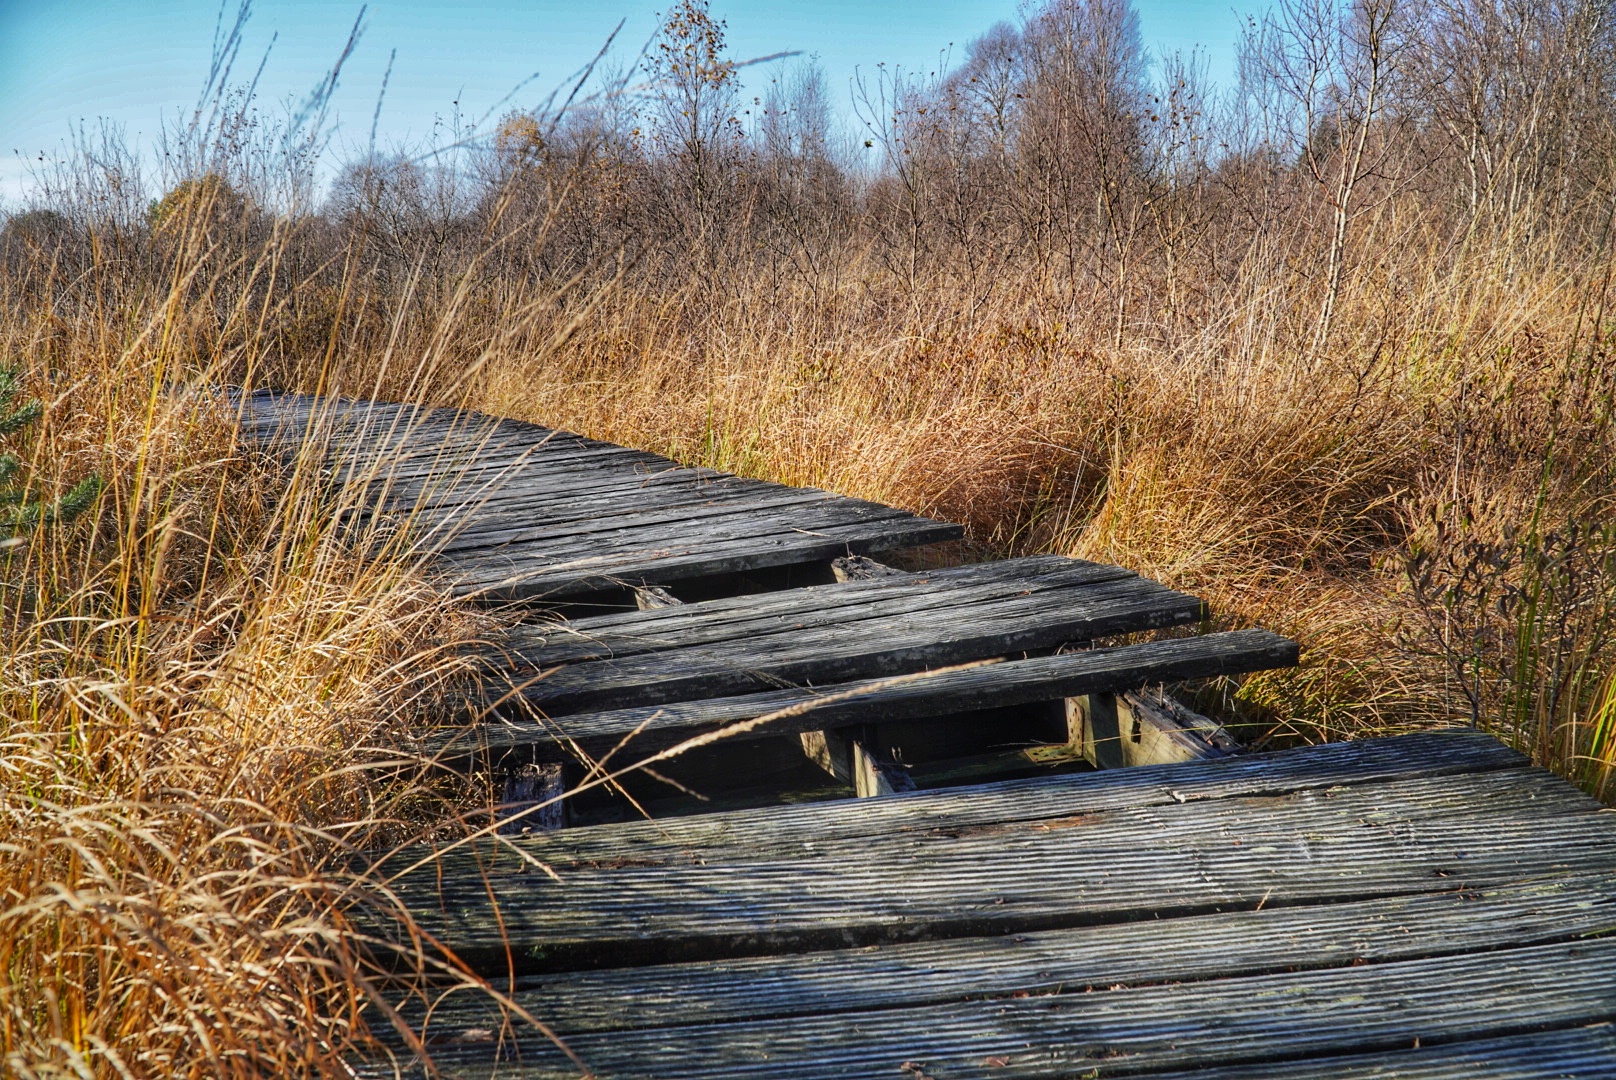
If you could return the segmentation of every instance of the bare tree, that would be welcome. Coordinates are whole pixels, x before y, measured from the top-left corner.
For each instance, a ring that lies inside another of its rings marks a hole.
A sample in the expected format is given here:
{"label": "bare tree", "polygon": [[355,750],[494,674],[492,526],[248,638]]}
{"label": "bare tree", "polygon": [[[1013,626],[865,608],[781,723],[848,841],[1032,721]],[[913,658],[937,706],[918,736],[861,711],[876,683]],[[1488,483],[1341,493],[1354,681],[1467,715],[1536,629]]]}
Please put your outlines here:
{"label": "bare tree", "polygon": [[1288,137],[1297,149],[1305,175],[1325,199],[1330,214],[1323,295],[1315,324],[1313,350],[1316,355],[1328,339],[1338,302],[1350,226],[1360,208],[1354,201],[1365,179],[1388,176],[1395,149],[1384,124],[1408,50],[1409,27],[1399,0],[1354,0],[1345,11],[1333,0],[1283,0],[1264,22],[1255,44],[1273,88],[1287,101]]}
{"label": "bare tree", "polygon": [[667,222],[681,239],[687,254],[696,257],[707,270],[715,266],[724,235],[741,208],[735,198],[745,134],[738,118],[736,66],[725,54],[725,23],[712,17],[707,0],[682,0],[667,15],[645,63],[653,94],[649,119],[649,144],[658,182],[652,187],[664,210]]}

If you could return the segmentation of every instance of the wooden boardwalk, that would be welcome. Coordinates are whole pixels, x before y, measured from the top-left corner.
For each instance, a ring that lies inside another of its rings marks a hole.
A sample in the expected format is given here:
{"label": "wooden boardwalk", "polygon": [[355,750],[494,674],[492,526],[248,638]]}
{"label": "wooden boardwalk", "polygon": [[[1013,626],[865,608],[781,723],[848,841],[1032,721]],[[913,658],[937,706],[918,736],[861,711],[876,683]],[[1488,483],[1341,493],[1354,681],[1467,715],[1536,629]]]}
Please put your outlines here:
{"label": "wooden boardwalk", "polygon": [[377,511],[409,515],[422,543],[438,551],[457,591],[503,599],[571,600],[634,583],[675,584],[751,572],[824,565],[839,555],[875,553],[958,538],[962,529],[871,502],[681,466],[669,459],[538,426],[471,413],[298,396],[258,394],[242,399],[243,425],[251,438],[286,445],[312,439],[331,446],[340,475],[371,480]]}
{"label": "wooden boardwalk", "polygon": [[[1117,568],[1052,556],[832,582],[829,559],[953,537],[952,527],[872,504],[737,479],[543,429],[470,415],[343,403],[319,426],[338,474],[365,478],[382,513],[408,512],[457,588],[484,596],[597,603],[534,618],[483,654],[485,722],[439,732],[433,745],[447,763],[580,772],[604,755],[647,753],[740,724],[726,767],[746,771],[786,746],[872,797],[765,806],[539,831],[400,853],[386,868],[419,928],[553,1029],[559,1042],[464,991],[406,1010],[443,1076],[955,1079],[961,1077],[1616,1078],[1616,819],[1615,815],[1487,736],[1461,730],[1245,756],[1118,693],[1147,685],[1294,664],[1295,644],[1262,631],[1180,636],[1094,648],[1094,640],[1199,623],[1201,602]],[[928,747],[974,748],[1042,731],[1083,747],[1090,762],[1124,764],[1146,752],[1200,760],[1095,770],[1082,762],[1022,778],[911,791]],[[313,400],[262,395],[242,401],[247,430],[266,439],[309,435]],[[363,1076],[429,1074],[400,1044],[396,1061],[361,1064]]]}

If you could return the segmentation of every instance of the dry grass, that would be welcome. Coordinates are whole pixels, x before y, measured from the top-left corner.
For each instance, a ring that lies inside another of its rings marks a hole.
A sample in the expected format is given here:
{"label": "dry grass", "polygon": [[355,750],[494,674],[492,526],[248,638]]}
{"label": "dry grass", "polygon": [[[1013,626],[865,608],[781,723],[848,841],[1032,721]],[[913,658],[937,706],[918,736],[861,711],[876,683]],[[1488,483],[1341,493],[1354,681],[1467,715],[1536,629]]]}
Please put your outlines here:
{"label": "dry grass", "polygon": [[[217,386],[234,381],[463,405],[541,421],[750,475],[823,486],[967,522],[975,554],[1054,550],[1122,563],[1209,597],[1221,623],[1269,625],[1304,642],[1302,669],[1247,680],[1229,706],[1277,738],[1333,738],[1469,720],[1454,665],[1418,620],[1445,612],[1464,567],[1452,537],[1521,537],[1528,521],[1586,520],[1609,506],[1600,409],[1610,389],[1588,370],[1586,269],[1541,266],[1529,290],[1487,268],[1405,267],[1418,288],[1389,317],[1374,279],[1351,281],[1339,310],[1339,350],[1312,356],[1290,326],[1313,286],[1286,268],[1170,349],[1150,324],[1127,336],[1076,319],[1028,283],[985,305],[940,274],[921,304],[910,304],[867,262],[841,292],[783,292],[737,281],[728,296],[658,290],[611,275],[569,292],[465,277],[422,282],[379,316],[353,299],[357,281],[311,274],[278,291],[258,288],[262,266],[296,253],[295,229],[232,263],[204,242],[209,217],[198,210],[188,247],[153,239],[144,266],[96,255],[69,290],[14,275],[3,337],[50,408],[23,446],[35,488],[52,492],[92,470],[110,480],[94,518],[32,534],[6,565],[5,779],[0,844],[6,980],[0,989],[8,1070],[18,1075],[335,1075],[382,1011],[349,918],[374,896],[348,858],[462,819],[467,796],[354,768],[407,750],[454,671],[450,647],[486,624],[438,596],[404,552],[359,560],[337,530],[312,457],[287,471],[243,453]],[[1517,693],[1544,672],[1489,671],[1483,702],[1518,712],[1481,718],[1561,770],[1607,795],[1616,747],[1607,652],[1584,633],[1576,642],[1585,682],[1565,716]],[[1512,655],[1518,624],[1443,639],[1462,664]],[[1417,550],[1435,552],[1446,576],[1415,597],[1405,565]]]}
{"label": "dry grass", "polygon": [[[982,552],[1054,551],[1120,563],[1208,597],[1221,623],[1267,626],[1299,637],[1307,653],[1300,672],[1248,680],[1242,695],[1266,721],[1312,740],[1467,720],[1442,661],[1411,645],[1405,555],[1434,519],[1466,520],[1473,533],[1499,536],[1539,514],[1553,522],[1599,514],[1610,492],[1597,460],[1544,481],[1542,448],[1555,439],[1603,454],[1601,438],[1555,410],[1597,408],[1609,385],[1577,388],[1588,397],[1571,407],[1565,395],[1583,361],[1573,341],[1586,296],[1568,273],[1547,296],[1506,283],[1460,291],[1427,270],[1430,291],[1406,301],[1415,312],[1388,325],[1369,294],[1342,304],[1343,353],[1312,358],[1278,325],[1306,303],[1307,280],[1279,269],[1269,290],[1175,350],[1165,351],[1150,326],[1116,344],[1106,332],[1048,317],[1038,295],[972,311],[941,286],[926,296],[933,310],[894,317],[860,296],[837,297],[830,311],[760,293],[692,312],[653,296],[618,292],[563,348],[532,357],[491,342],[465,395],[475,405],[766,479],[819,486],[965,522]],[[461,340],[489,341],[468,325]]]}
{"label": "dry grass", "polygon": [[333,506],[316,500],[308,462],[288,470],[248,455],[236,444],[232,411],[222,396],[174,385],[159,323],[134,321],[121,327],[70,328],[67,346],[80,361],[58,381],[33,380],[50,407],[26,446],[32,483],[48,492],[93,470],[111,481],[93,518],[35,532],[1,564],[7,661],[0,679],[0,967],[0,1071],[15,1077],[345,1075],[342,1056],[369,1037],[359,1010],[370,1002],[376,959],[357,948],[349,918],[375,900],[353,858],[451,819],[460,807],[406,770],[385,784],[361,768],[405,751],[455,670],[451,646],[482,628],[478,618],[455,610],[401,558],[361,562],[333,530]]}

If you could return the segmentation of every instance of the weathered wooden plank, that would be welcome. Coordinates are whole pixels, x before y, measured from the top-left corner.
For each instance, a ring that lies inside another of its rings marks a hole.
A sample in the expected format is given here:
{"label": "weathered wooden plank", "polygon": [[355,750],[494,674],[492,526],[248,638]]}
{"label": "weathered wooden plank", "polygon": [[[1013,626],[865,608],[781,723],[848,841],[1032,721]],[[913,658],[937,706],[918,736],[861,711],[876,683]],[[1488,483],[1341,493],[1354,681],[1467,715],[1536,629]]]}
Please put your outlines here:
{"label": "weathered wooden plank", "polygon": [[[515,1000],[564,1034],[782,1018],[1134,986],[1238,977],[1449,955],[1466,955],[1616,932],[1616,874],[1606,873],[1330,905],[1243,911],[1033,933],[680,964],[546,974],[523,978]],[[485,1001],[461,997],[439,1005],[426,1032],[497,1026],[498,1008]]]}
{"label": "weathered wooden plank", "polygon": [[[731,859],[801,848],[804,843],[858,848],[860,838],[945,834],[972,828],[1173,805],[1206,806],[1222,800],[1260,797],[1285,798],[1304,792],[1337,791],[1431,778],[1525,769],[1528,760],[1490,736],[1467,730],[1322,745],[1235,759],[998,782],[937,792],[922,792],[876,803],[848,801],[725,812],[663,821],[618,823],[578,829],[524,844],[524,849],[541,861],[557,865],[596,862],[674,846],[680,849],[723,848]],[[478,852],[473,860],[492,869],[505,865],[498,851]]]}
{"label": "weathered wooden plank", "polygon": [[1408,1046],[1375,1053],[1318,1057],[1308,1061],[1265,1064],[1256,1074],[1250,1065],[1149,1074],[1159,1080],[1251,1080],[1255,1074],[1265,1080],[1500,1080],[1603,1080],[1616,1074],[1616,1025],[1602,1023],[1557,1030],[1533,1030],[1520,1035],[1433,1045],[1431,1036]]}
{"label": "weathered wooden plank", "polygon": [[[441,469],[430,457],[402,464],[386,450],[356,458],[346,450],[337,456],[335,467],[345,473],[387,483],[405,496],[424,489],[440,492],[484,486],[495,480],[512,498],[529,497],[541,498],[563,489],[588,490],[589,486],[657,475],[691,473],[711,480],[728,475],[712,470],[685,467],[658,455],[617,446],[564,446],[540,437],[527,444],[512,441],[500,453],[477,451],[474,458]],[[425,454],[427,448],[418,446],[417,453]],[[764,481],[746,481],[762,486]]]}
{"label": "weathered wooden plank", "polygon": [[423,445],[406,445],[395,449],[368,447],[363,451],[344,448],[333,453],[328,467],[333,477],[342,482],[364,483],[392,498],[397,505],[412,505],[424,495],[454,500],[468,494],[500,489],[527,473],[551,471],[540,463],[549,445],[544,439],[521,440],[488,436]]}
{"label": "weathered wooden plank", "polygon": [[902,674],[1029,650],[1049,649],[1071,641],[1182,624],[1202,617],[1201,601],[1140,578],[1098,584],[1081,590],[1033,594],[975,607],[963,618],[950,611],[921,612],[732,641],[566,665],[527,687],[522,696],[551,715],[733,695],[810,682],[827,683]]}
{"label": "weathered wooden plank", "polygon": [[769,568],[825,562],[845,552],[872,553],[957,539],[963,534],[960,527],[907,515],[855,524],[820,528],[811,533],[793,527],[774,535],[740,538],[716,545],[673,545],[664,549],[624,551],[597,558],[582,557],[537,571],[523,561],[522,548],[500,549],[500,557],[459,566],[451,588],[456,595],[509,600],[566,600],[630,582],[669,584],[690,579],[742,573]]}
{"label": "weathered wooden plank", "polygon": [[384,433],[418,425],[441,426],[444,421],[434,410],[383,403],[371,403],[332,398],[308,399],[270,409],[255,408],[244,412],[242,421],[246,429],[261,441],[300,440],[313,433],[330,446],[341,446],[344,440],[368,442]]}
{"label": "weathered wooden plank", "polygon": [[682,624],[693,619],[725,621],[735,617],[803,610],[824,610],[843,602],[860,603],[922,593],[933,602],[943,602],[940,592],[1016,583],[1024,591],[1097,580],[1137,576],[1132,570],[1058,555],[1038,555],[934,569],[905,575],[812,586],[780,593],[722,598],[705,601],[680,614],[620,612],[576,620],[573,625],[591,634],[634,634],[653,627],[660,622],[677,621]]}
{"label": "weathered wooden plank", "polygon": [[[1071,844],[1116,846],[1196,839],[1227,839],[1239,848],[1263,829],[1284,831],[1306,817],[1334,823],[1345,814],[1365,828],[1423,820],[1432,827],[1453,828],[1455,837],[1464,839],[1463,818],[1475,812],[1520,819],[1579,816],[1594,812],[1598,805],[1543,770],[1527,768],[1468,774],[1412,777],[1340,788],[1306,788],[1286,794],[1230,794],[1189,807],[1176,801],[1101,809],[1068,805],[1040,816],[1018,816],[1005,820],[974,815],[966,808],[926,826],[892,826],[904,817],[897,806],[888,816],[888,831],[831,828],[784,831],[763,811],[743,829],[703,828],[714,823],[681,819],[655,823],[663,830],[625,840],[639,825],[599,826],[520,845],[521,851],[553,866],[593,867],[613,852],[632,852],[635,866],[714,866],[760,861],[781,863],[782,873],[809,850],[858,837],[861,842],[841,860],[847,873],[867,862],[893,864],[931,857],[968,858],[972,853],[1046,848],[1056,858]],[[522,876],[533,864],[507,846],[458,846],[434,862],[445,875]],[[985,800],[1002,810],[996,789],[1009,782],[967,789],[965,803]],[[1320,853],[1302,845],[1297,852],[1309,862]],[[410,861],[427,855],[431,849],[416,849]],[[1512,805],[1511,801],[1532,800],[1535,806]],[[921,801],[917,793],[896,802]],[[1487,804],[1471,808],[1465,800]]]}
{"label": "weathered wooden plank", "polygon": [[[683,537],[728,538],[773,531],[781,522],[799,521],[798,528],[811,529],[822,525],[900,516],[906,513],[817,491],[779,487],[771,490],[732,493],[726,497],[702,497],[655,506],[642,506],[629,501],[575,507],[555,515],[517,523],[478,518],[471,527],[442,526],[442,539],[431,546],[455,560],[475,550],[522,546],[531,551],[582,551],[629,542],[639,546],[679,542]],[[421,521],[419,531],[424,532],[436,523]]]}
{"label": "weathered wooden plank", "polygon": [[417,872],[393,883],[422,926],[476,967],[503,971],[512,945],[519,967],[714,957],[1104,923],[1270,904],[1278,906],[1429,892],[1459,884],[1478,888],[1538,875],[1616,869],[1616,821],[1562,783],[1526,793],[1526,774],[1485,774],[1275,799],[1241,799],[916,836],[873,837],[831,859],[804,862],[808,839],[793,857],[725,859],[722,852],[619,851],[628,865],[567,868],[560,885],[507,857],[503,865],[464,869],[464,858]]}
{"label": "weathered wooden plank", "polygon": [[[1001,662],[983,667],[943,672],[918,681],[882,688],[878,679],[733,697],[560,716],[542,721],[517,717],[497,719],[473,729],[447,730],[424,741],[426,751],[435,755],[504,751],[520,746],[575,742],[591,752],[615,746],[624,736],[637,732],[626,753],[648,753],[726,726],[837,695],[858,694],[743,732],[740,738],[762,738],[833,727],[871,719],[910,720],[995,707],[1058,700],[1066,696],[1117,690],[1142,683],[1232,675],[1293,665],[1297,658],[1297,644],[1277,635],[1253,630],[1172,639],[1136,645]],[[499,697],[503,690],[495,683],[486,696]]]}
{"label": "weathered wooden plank", "polygon": [[765,486],[707,470],[680,470],[650,474],[613,472],[573,483],[546,485],[540,493],[526,494],[511,491],[497,474],[486,479],[456,483],[448,481],[390,488],[387,494],[393,505],[408,508],[424,528],[453,518],[454,514],[476,508],[480,519],[486,516],[490,528],[505,527],[502,523],[558,520],[561,514],[606,514],[672,505],[675,500],[740,500],[780,490],[776,485]]}
{"label": "weathered wooden plank", "polygon": [[[511,598],[569,597],[629,583],[674,581],[822,560],[850,549],[877,550],[958,537],[960,528],[862,501],[680,467],[667,458],[512,421],[497,421],[468,412],[316,399],[305,396],[254,396],[242,400],[243,421],[257,438],[274,426],[272,441],[317,438],[334,453],[333,482],[370,481],[383,508],[405,511],[436,507],[442,512],[419,523],[443,530],[457,570],[456,592]],[[566,508],[568,496],[627,497],[651,474],[667,471],[734,482],[734,506],[720,507],[729,495],[698,511],[676,512],[689,501],[649,496],[619,514]],[[534,522],[532,500],[554,511]]]}
{"label": "weathered wooden plank", "polygon": [[847,499],[787,494],[778,508],[764,507],[750,513],[702,515],[681,528],[677,520],[614,527],[606,520],[586,538],[562,529],[527,529],[513,538],[486,543],[487,536],[475,538],[476,545],[456,552],[454,563],[472,572],[480,562],[506,560],[512,557],[547,560],[569,559],[596,550],[606,557],[615,553],[639,553],[649,551],[695,551],[727,544],[753,544],[770,539],[783,543],[797,543],[801,539],[834,538],[844,532],[888,525],[909,528],[920,520],[906,511]]}
{"label": "weathered wooden plank", "polygon": [[[535,447],[513,454],[508,461],[452,458],[420,466],[423,476],[395,477],[385,461],[361,468],[344,465],[329,468],[333,485],[363,486],[367,497],[391,512],[407,512],[424,524],[450,519],[457,512],[468,515],[464,525],[490,531],[510,529],[579,504],[615,499],[625,510],[664,491],[708,487],[716,490],[777,491],[779,487],[734,479],[710,470],[678,469],[665,462],[654,467],[628,460],[581,463],[551,462],[537,457]],[[515,525],[481,517],[502,510],[513,516]]]}
{"label": "weathered wooden plank", "polygon": [[[566,1043],[597,1077],[628,1077],[795,1080],[990,1077],[1041,1078],[1140,1075],[1198,1067],[1256,1067],[1340,1054],[1391,1053],[1420,1044],[1522,1036],[1540,1029],[1584,1026],[1616,1019],[1616,940],[1591,940],[1524,947],[1479,955],[1403,960],[1351,968],[1114,990],[738,1023],[573,1035]],[[522,1061],[500,1069],[500,1076],[576,1075],[576,1069],[549,1046],[534,1041],[521,1048]],[[492,1046],[444,1046],[433,1058],[448,1076],[487,1075],[462,1070],[487,1069]]]}
{"label": "weathered wooden plank", "polygon": [[[832,521],[865,522],[870,516],[850,513],[837,497],[786,491],[765,497],[754,493],[731,493],[713,498],[693,486],[682,493],[657,492],[642,501],[634,492],[603,501],[565,506],[546,516],[524,518],[521,527],[527,536],[513,544],[488,539],[488,532],[461,532],[461,520],[480,521],[484,508],[472,506],[448,512],[424,515],[402,510],[416,546],[436,552],[449,563],[471,573],[489,558],[504,559],[516,549],[555,565],[593,554],[678,548],[679,544],[702,540],[699,530],[712,525],[715,532],[731,524],[730,535],[740,537],[748,519],[757,521],[760,535],[768,531],[771,518],[797,510]],[[660,533],[676,527],[682,515],[691,531],[677,536],[665,536]],[[709,536],[706,540],[722,542],[723,537]]]}
{"label": "weathered wooden plank", "polygon": [[676,612],[610,614],[552,624],[515,627],[502,643],[502,651],[525,657],[530,665],[547,667],[566,661],[631,655],[657,650],[754,639],[771,634],[799,635],[807,629],[910,614],[936,615],[980,611],[986,605],[1007,603],[1024,609],[1032,596],[1138,578],[1134,573],[1121,568],[1049,556],[959,567],[927,574],[815,586],[757,595],[731,597],[688,605]]}

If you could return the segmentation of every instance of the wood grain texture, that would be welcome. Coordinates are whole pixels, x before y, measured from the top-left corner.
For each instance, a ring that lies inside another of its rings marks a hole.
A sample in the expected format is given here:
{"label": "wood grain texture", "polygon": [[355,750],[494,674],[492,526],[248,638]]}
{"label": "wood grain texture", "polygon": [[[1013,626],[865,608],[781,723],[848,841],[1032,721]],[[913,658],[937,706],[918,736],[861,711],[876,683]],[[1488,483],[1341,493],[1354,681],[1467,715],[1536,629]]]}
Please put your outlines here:
{"label": "wood grain texture", "polygon": [[[505,965],[507,942],[516,945],[521,966],[618,962],[629,956],[669,959],[776,952],[1111,922],[1243,907],[1328,902],[1429,892],[1458,885],[1478,887],[1541,875],[1616,869],[1616,818],[1550,775],[1534,770],[1501,771],[1105,812],[1072,811],[1058,818],[890,834],[836,846],[833,860],[811,836],[780,836],[742,853],[724,845],[696,849],[666,842],[617,849],[615,862],[578,861],[555,882],[521,861],[482,850],[479,864],[463,850],[440,865],[393,883],[424,926],[478,966]],[[873,801],[898,805],[915,795]],[[566,833],[547,849],[565,849]]]}
{"label": "wood grain texture", "polygon": [[487,658],[488,670],[519,678],[523,672],[559,667],[525,689],[522,696],[551,715],[728,696],[799,685],[817,685],[904,674],[1026,651],[1055,649],[1064,643],[1183,624],[1202,617],[1201,601],[1139,577],[1106,573],[1082,563],[1039,578],[1012,579],[989,586],[952,590],[910,580],[864,602],[845,602],[836,590],[863,591],[876,582],[856,582],[790,591],[795,606],[782,611],[776,598],[760,600],[757,611],[726,600],[718,613],[699,603],[637,614],[654,618],[603,625],[597,620],[515,633]]}
{"label": "wood grain texture", "polygon": [[[1334,904],[1232,912],[994,937],[980,937],[798,954],[529,976],[519,983],[517,1003],[566,1034],[755,1020],[1103,989],[1332,968],[1445,955],[1468,955],[1616,932],[1616,874],[1605,872],[1488,887]],[[470,997],[450,999],[433,1011],[430,1023],[446,1030],[487,1027],[499,1008]]]}
{"label": "wood grain texture", "polygon": [[[1262,1076],[1269,1063],[1295,1069],[1294,1059],[1373,1054],[1384,1058],[1417,1045],[1529,1036],[1544,1029],[1578,1028],[1616,1020],[1616,940],[1595,939],[1516,948],[1476,955],[1410,959],[1346,968],[1162,985],[768,1020],[572,1035],[566,1043],[598,1077],[713,1078],[769,1077],[773,1080],[890,1080],[894,1077],[1001,1078],[1103,1077],[1181,1072],[1192,1068],[1224,1068],[1227,1075]],[[577,1076],[577,1069],[545,1044],[533,1040],[511,1048],[521,1060],[501,1067],[497,1075],[519,1077]],[[441,1046],[433,1057],[448,1076],[490,1076],[493,1045]],[[1609,1068],[1609,1042],[1582,1045],[1583,1062]]]}
{"label": "wood grain texture", "polygon": [[[1489,736],[1471,732],[1447,732],[1334,744],[1220,761],[1137,768],[984,784],[972,787],[912,794],[876,802],[854,800],[731,811],[662,821],[599,825],[523,842],[522,850],[543,862],[560,866],[636,859],[670,845],[677,850],[726,849],[733,858],[801,850],[804,843],[857,849],[863,838],[954,832],[972,828],[1157,807],[1196,806],[1243,798],[1284,798],[1308,792],[1341,791],[1420,779],[1525,769],[1527,760]],[[453,857],[491,868],[506,865],[500,848],[471,846]],[[414,849],[403,856],[412,861],[423,853]]]}

